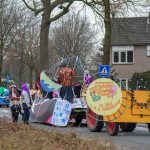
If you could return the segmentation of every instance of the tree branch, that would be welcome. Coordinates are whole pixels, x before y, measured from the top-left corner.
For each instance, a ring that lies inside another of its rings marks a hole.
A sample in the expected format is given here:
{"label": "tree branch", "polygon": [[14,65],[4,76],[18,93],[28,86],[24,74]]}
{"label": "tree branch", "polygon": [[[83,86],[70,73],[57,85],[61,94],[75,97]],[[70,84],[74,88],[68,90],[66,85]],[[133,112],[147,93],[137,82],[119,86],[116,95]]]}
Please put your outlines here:
{"label": "tree branch", "polygon": [[26,6],[26,7],[32,11],[35,11],[35,9],[29,6],[25,0],[22,0]]}
{"label": "tree branch", "polygon": [[73,2],[72,0],[70,3],[69,1],[69,4],[65,7],[63,7],[63,11],[62,11],[56,15],[54,17],[50,18],[48,22],[50,23],[57,20],[58,19],[62,16],[69,12],[69,10],[68,10],[71,5]]}
{"label": "tree branch", "polygon": [[[103,15],[100,13],[96,7],[91,4],[93,3],[89,3],[86,1],[82,1],[94,11],[101,17],[104,19]],[[92,2],[94,2],[93,0]]]}
{"label": "tree branch", "polygon": [[26,0],[22,0],[28,9],[29,9],[34,12],[35,12],[35,16],[39,15],[38,14],[44,10],[44,8],[37,9],[36,6],[36,4],[34,0],[33,1],[34,8],[33,8],[27,4]]}

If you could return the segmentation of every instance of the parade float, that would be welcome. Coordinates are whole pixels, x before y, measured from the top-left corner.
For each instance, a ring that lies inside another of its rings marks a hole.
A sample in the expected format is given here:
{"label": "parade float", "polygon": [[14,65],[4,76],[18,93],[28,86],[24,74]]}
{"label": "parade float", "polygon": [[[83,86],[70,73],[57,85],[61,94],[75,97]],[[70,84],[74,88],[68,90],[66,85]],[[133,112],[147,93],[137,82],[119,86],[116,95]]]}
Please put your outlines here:
{"label": "parade float", "polygon": [[[73,104],[70,103],[66,100],[61,98],[60,94],[60,90],[62,86],[56,82],[58,74],[60,67],[59,67],[62,62],[66,62],[67,66],[73,69],[75,74],[74,79],[74,83],[79,83],[79,81],[83,82],[84,72],[83,66],[78,56],[72,56],[74,57],[70,57],[63,59],[51,67],[50,70],[43,70],[40,74],[40,85],[43,90],[47,92],[47,96],[49,92],[53,92],[53,99],[45,98],[35,98],[31,108],[30,120],[33,122],[40,122],[50,124],[57,126],[65,126],[67,125],[69,121],[74,120],[77,125],[81,124],[83,117],[85,120],[86,116],[86,110],[87,106],[85,102],[81,100],[80,93],[79,91],[77,95],[74,91],[75,91],[76,84],[73,89],[74,97]],[[82,85],[81,84],[80,87],[77,87],[80,92]]]}
{"label": "parade float", "polygon": [[[31,111],[30,119],[34,122],[41,122],[51,124],[57,126],[66,126],[71,119],[75,120],[77,124],[81,123],[83,118],[86,118],[86,120],[88,127],[91,132],[97,132],[102,130],[105,123],[107,128],[108,134],[112,136],[117,135],[120,127],[123,132],[130,132],[134,131],[137,123],[142,123],[147,124],[150,132],[150,89],[145,90],[135,89],[126,90],[122,88],[124,85],[118,77],[112,73],[107,76],[108,71],[110,74],[110,69],[105,68],[105,64],[103,67],[103,70],[99,70],[99,72],[92,75],[93,81],[92,83],[88,84],[86,82],[83,78],[84,78],[84,70],[81,62],[78,57],[70,57],[63,60],[52,66],[50,70],[46,71],[42,71],[40,75],[40,83],[42,87],[45,91],[55,93],[53,99],[36,98],[32,106]],[[62,62],[66,62],[69,67],[73,68],[76,75],[74,79],[75,82],[81,81],[82,85],[79,97],[74,96],[74,103],[72,104],[66,100],[61,99],[59,93],[62,86],[55,81],[59,70],[59,66]],[[100,76],[101,72],[105,76]]]}
{"label": "parade float", "polygon": [[88,107],[87,109],[86,118],[88,127],[91,132],[96,132],[101,131],[105,123],[106,125],[108,134],[112,136],[117,135],[119,131],[119,126],[123,132],[130,132],[134,131],[135,128],[137,123],[147,124],[149,130],[150,132],[150,91],[145,89],[145,90],[136,89],[132,90],[121,90],[121,86],[122,82],[116,80],[113,75],[109,75],[111,76],[107,78],[98,78],[91,83],[87,89],[86,94],[86,99]]}

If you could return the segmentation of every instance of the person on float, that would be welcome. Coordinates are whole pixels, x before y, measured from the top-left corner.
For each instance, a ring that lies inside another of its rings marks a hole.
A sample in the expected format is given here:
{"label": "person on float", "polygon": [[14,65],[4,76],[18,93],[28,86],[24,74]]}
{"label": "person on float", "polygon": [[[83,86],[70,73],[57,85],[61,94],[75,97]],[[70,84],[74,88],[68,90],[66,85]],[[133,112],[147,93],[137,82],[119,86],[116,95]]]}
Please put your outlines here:
{"label": "person on float", "polygon": [[72,86],[73,84],[73,80],[74,72],[71,68],[67,67],[65,63],[62,63],[60,66],[61,68],[58,75],[58,80],[61,81],[62,86],[61,91],[62,94],[61,95],[62,99],[64,99],[70,102],[71,103],[73,103],[73,90]]}
{"label": "person on float", "polygon": [[83,76],[84,82],[82,90],[82,95],[81,99],[83,103],[86,103],[86,92],[88,87],[93,81],[93,80],[89,72],[89,70],[85,70],[84,73],[84,78]]}
{"label": "person on float", "polygon": [[80,97],[82,86],[80,82],[77,82],[74,87],[74,91],[76,98],[80,98]]}
{"label": "person on float", "polygon": [[35,98],[41,98],[42,96],[41,92],[37,84],[38,83],[33,83],[32,89],[30,91],[30,95],[33,102]]}
{"label": "person on float", "polygon": [[93,80],[89,72],[89,70],[85,70],[84,73],[84,80],[85,84],[89,86],[93,81]]}

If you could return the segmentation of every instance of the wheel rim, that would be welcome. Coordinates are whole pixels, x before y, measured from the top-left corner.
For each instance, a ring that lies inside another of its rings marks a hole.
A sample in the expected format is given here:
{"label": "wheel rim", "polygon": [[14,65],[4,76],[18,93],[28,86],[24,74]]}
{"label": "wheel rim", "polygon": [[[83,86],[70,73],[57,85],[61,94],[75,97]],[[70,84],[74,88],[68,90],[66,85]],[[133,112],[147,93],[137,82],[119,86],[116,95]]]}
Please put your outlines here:
{"label": "wheel rim", "polygon": [[96,114],[90,109],[89,108],[88,113],[87,119],[89,126],[94,126],[96,124],[96,120],[95,117],[96,119]]}
{"label": "wheel rim", "polygon": [[114,130],[115,123],[110,122],[109,121],[107,125],[108,127],[108,131],[111,132]]}

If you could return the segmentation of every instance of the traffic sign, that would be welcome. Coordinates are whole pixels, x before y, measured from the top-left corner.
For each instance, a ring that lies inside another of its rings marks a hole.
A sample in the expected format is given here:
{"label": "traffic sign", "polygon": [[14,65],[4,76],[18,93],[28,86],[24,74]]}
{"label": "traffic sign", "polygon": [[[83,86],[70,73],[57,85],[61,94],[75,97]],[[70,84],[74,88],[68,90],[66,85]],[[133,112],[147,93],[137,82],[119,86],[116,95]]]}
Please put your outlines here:
{"label": "traffic sign", "polygon": [[110,77],[110,66],[108,65],[100,65],[99,69],[100,75],[99,73],[100,77]]}

